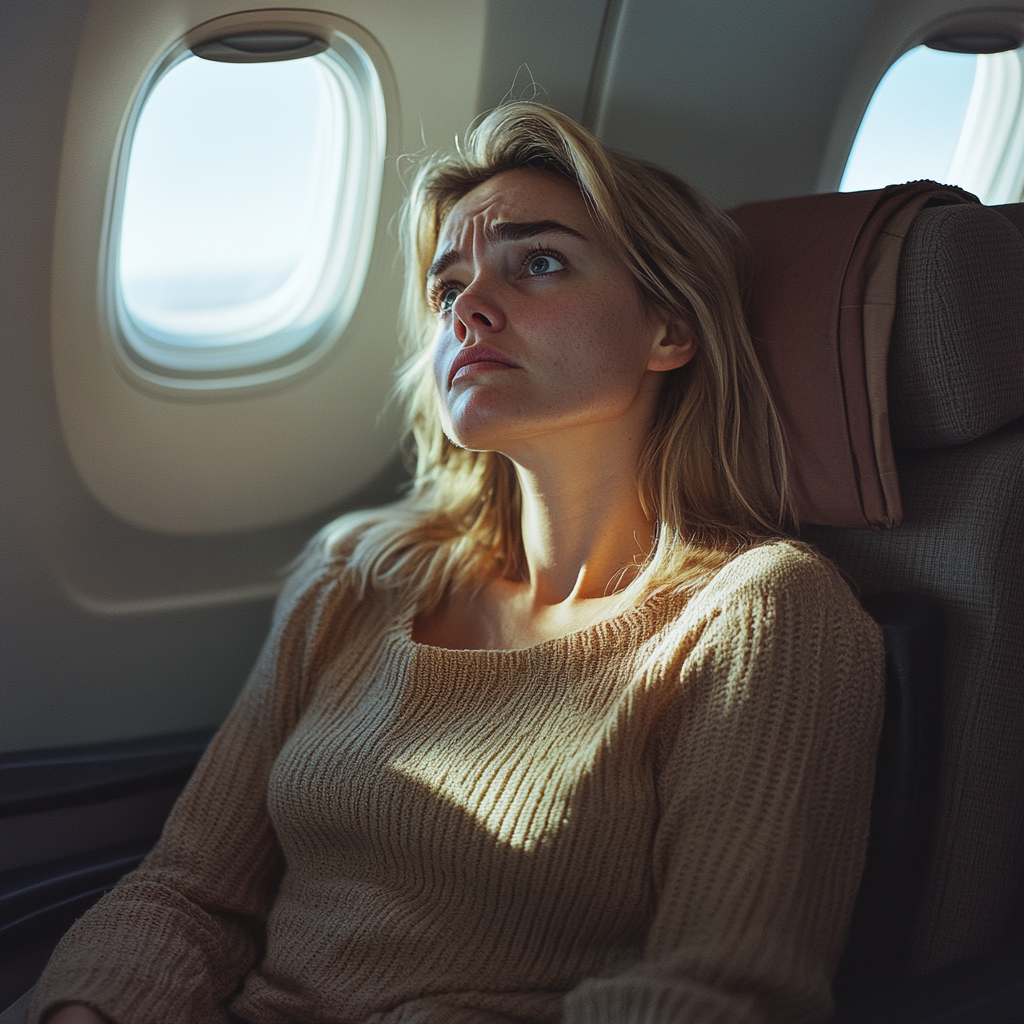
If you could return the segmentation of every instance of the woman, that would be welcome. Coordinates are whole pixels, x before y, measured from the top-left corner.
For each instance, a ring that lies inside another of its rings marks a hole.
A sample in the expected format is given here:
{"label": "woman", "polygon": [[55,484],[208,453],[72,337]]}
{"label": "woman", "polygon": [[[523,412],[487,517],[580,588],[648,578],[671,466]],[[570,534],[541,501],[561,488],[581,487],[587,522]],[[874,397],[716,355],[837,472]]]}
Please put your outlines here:
{"label": "woman", "polygon": [[32,1021],[470,1022],[549,1021],[818,1021],[830,1013],[829,988],[861,870],[881,709],[882,651],[879,634],[835,571],[808,548],[780,537],[787,519],[780,429],[743,320],[728,220],[672,175],[608,151],[572,120],[540,105],[513,103],[488,115],[459,154],[424,165],[405,211],[409,275],[404,314],[413,351],[402,377],[418,464],[410,496],[393,506],[343,519],[325,531],[287,587],[261,660],[146,861],[69,932],[38,984]]}

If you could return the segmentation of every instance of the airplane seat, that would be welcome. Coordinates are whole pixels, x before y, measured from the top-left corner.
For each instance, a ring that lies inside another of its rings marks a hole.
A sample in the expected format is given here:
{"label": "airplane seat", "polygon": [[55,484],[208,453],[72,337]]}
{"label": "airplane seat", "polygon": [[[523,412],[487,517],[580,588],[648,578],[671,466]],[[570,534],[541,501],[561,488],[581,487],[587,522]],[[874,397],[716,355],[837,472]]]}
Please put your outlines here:
{"label": "airplane seat", "polygon": [[1007,204],[991,207],[999,212],[1010,221],[1024,235],[1024,202],[1019,203]]}
{"label": "airplane seat", "polygon": [[[1024,237],[1024,203],[995,210],[918,184],[916,200],[894,215],[894,196],[913,194],[915,186],[760,203],[731,211],[751,244],[750,320],[794,453],[794,488],[803,523],[801,535],[829,556],[854,582],[885,631],[889,658],[886,715],[866,870],[837,984],[839,1021],[898,1020],[1017,1020],[1024,1000],[1022,933],[1024,882],[1024,591]],[[826,491],[846,497],[844,508],[812,489],[802,476],[821,471],[828,478]],[[884,409],[870,401],[880,375],[888,395]],[[785,344],[802,351],[789,366],[779,354]],[[877,271],[888,258],[893,270],[887,290]],[[958,1017],[957,999],[972,1005]]]}

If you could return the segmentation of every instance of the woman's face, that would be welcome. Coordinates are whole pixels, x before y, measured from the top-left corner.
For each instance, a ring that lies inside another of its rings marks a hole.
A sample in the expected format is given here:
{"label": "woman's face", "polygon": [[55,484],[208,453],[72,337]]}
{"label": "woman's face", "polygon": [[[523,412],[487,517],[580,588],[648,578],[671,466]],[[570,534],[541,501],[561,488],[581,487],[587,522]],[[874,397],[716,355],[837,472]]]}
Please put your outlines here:
{"label": "woman's face", "polygon": [[577,188],[558,177],[530,168],[501,173],[470,192],[453,208],[442,229],[426,288],[437,319],[433,356],[434,376],[444,430],[456,444],[469,449],[502,451],[511,457],[556,435],[629,424],[643,430],[650,421],[660,385],[660,372],[688,362],[694,347],[683,327],[653,320],[643,308],[630,274],[604,245]]}

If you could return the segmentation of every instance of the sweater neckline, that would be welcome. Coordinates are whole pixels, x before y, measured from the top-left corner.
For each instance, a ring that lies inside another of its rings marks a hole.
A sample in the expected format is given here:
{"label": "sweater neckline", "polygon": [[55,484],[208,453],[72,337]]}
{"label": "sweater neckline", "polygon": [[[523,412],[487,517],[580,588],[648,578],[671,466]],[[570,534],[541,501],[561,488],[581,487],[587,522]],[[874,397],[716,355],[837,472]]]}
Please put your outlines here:
{"label": "sweater neckline", "polygon": [[[412,638],[413,624],[418,608],[406,607],[395,630],[401,641],[415,652],[443,656],[460,656],[490,659],[525,657],[549,653],[559,650],[589,648],[607,641],[613,642],[636,635],[637,627],[646,622],[654,627],[658,609],[677,595],[659,589],[638,603],[611,616],[599,620],[583,628],[523,648],[451,648],[422,643]],[[646,637],[653,629],[644,630]]]}

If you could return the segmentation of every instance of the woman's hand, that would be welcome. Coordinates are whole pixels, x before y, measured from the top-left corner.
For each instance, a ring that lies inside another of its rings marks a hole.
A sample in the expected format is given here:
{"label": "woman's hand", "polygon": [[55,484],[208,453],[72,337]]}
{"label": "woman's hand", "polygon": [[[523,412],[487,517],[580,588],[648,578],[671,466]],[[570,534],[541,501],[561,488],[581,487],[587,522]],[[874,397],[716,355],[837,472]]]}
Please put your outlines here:
{"label": "woman's hand", "polygon": [[89,1007],[84,1004],[76,1003],[62,1006],[52,1014],[44,1018],[44,1024],[109,1024],[108,1020]]}

